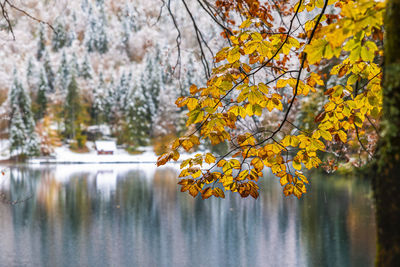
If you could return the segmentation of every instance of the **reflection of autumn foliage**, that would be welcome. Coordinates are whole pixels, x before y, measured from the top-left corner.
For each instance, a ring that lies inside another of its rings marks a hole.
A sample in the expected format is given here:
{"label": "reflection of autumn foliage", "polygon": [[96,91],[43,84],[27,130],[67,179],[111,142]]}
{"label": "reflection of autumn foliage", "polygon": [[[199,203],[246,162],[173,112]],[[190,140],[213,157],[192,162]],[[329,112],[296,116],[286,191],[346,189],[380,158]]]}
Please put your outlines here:
{"label": "reflection of autumn foliage", "polygon": [[[145,164],[144,169],[137,169],[119,173],[115,188],[100,190],[93,177],[99,172],[79,172],[63,173],[64,179],[56,181],[60,171],[53,168],[18,169],[25,174],[12,177],[12,191],[15,196],[20,195],[21,185],[29,185],[34,193],[31,199],[14,206],[0,205],[0,214],[2,221],[0,233],[3,237],[11,233],[16,247],[25,248],[34,244],[37,255],[47,255],[49,250],[55,262],[71,262],[70,254],[77,256],[74,266],[99,266],[98,257],[117,260],[115,266],[148,266],[189,266],[194,262],[204,262],[204,255],[218,259],[217,266],[236,266],[238,253],[242,251],[243,266],[265,266],[266,262],[276,263],[280,266],[372,266],[375,244],[373,211],[368,181],[333,177],[314,177],[312,191],[302,200],[281,197],[280,186],[269,174],[260,181],[260,200],[242,199],[236,194],[228,194],[225,200],[216,199],[200,200],[178,192],[176,182],[176,170],[161,167],[155,173],[147,172],[151,167]],[[157,257],[153,255],[174,255],[170,257]],[[279,251],[288,251],[283,258]],[[0,244],[4,244],[4,239],[0,239]]]}
{"label": "reflection of autumn foliage", "polygon": [[166,168],[164,169],[156,170],[155,174],[154,175],[153,188],[155,192],[155,196],[161,198],[160,204],[161,203],[165,203],[170,201],[176,198],[177,188],[177,174],[176,170],[170,168]]}
{"label": "reflection of autumn foliage", "polygon": [[36,131],[39,135],[40,139],[40,144],[41,154],[44,155],[49,155],[53,153],[54,151],[53,147],[61,146],[62,144],[58,134],[57,130],[53,128],[51,123],[53,119],[49,116],[45,116],[41,122],[37,123],[36,127]]}
{"label": "reflection of autumn foliage", "polygon": [[36,189],[36,195],[37,201],[45,210],[49,217],[52,217],[57,215],[59,211],[59,203],[60,193],[62,185],[57,181],[51,171],[44,171],[41,176],[40,182]]}

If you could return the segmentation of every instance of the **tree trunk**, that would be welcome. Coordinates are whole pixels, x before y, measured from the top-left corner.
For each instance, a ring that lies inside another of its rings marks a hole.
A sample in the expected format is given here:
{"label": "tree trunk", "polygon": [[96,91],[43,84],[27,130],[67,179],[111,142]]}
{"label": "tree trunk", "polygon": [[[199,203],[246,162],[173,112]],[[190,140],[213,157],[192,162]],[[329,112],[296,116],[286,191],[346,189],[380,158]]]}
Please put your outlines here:
{"label": "tree trunk", "polygon": [[386,7],[385,26],[385,51],[383,94],[383,114],[381,124],[381,136],[379,146],[377,166],[377,173],[374,179],[373,186],[376,205],[377,239],[377,247],[376,266],[400,266],[400,25],[399,21],[400,15],[400,0],[389,0]]}

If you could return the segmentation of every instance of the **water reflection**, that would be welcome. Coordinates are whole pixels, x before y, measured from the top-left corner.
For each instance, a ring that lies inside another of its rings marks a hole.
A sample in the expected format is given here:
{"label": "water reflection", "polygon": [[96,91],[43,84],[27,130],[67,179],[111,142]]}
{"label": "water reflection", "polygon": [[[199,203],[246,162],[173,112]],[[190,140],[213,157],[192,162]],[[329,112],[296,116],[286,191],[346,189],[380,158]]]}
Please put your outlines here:
{"label": "water reflection", "polygon": [[375,241],[375,229],[370,189],[367,182],[354,179],[350,180],[336,177],[314,178],[311,191],[301,200],[284,198],[278,181],[266,177],[261,184],[261,194],[258,200],[228,196],[226,200],[211,199],[203,201],[179,192],[176,183],[176,169],[155,169],[152,165],[136,166],[115,166],[62,165],[54,167],[28,168],[11,168],[2,182],[2,192],[13,200],[31,196],[27,201],[14,206],[0,204],[0,266],[372,266],[374,261]]}

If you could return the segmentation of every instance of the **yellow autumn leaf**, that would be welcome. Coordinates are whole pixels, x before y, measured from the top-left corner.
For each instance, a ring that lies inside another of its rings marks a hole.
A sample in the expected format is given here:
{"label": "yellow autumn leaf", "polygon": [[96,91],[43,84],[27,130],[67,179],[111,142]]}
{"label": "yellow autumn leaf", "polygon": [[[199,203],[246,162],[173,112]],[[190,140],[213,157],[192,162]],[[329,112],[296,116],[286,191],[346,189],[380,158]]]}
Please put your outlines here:
{"label": "yellow autumn leaf", "polygon": [[346,143],[347,139],[347,135],[344,131],[340,130],[341,131],[337,131],[339,132],[337,133],[340,139],[343,143]]}
{"label": "yellow autumn leaf", "polygon": [[250,18],[247,19],[241,23],[242,24],[238,27],[242,29],[245,28],[249,28],[247,27],[251,26],[252,22]]}
{"label": "yellow autumn leaf", "polygon": [[251,36],[254,41],[261,42],[263,40],[262,35],[258,32],[253,32],[251,35]]}
{"label": "yellow autumn leaf", "polygon": [[277,88],[282,88],[286,86],[288,82],[288,80],[280,79],[277,81]]}
{"label": "yellow autumn leaf", "polygon": [[287,173],[284,174],[286,175],[284,175],[280,178],[280,182],[281,186],[283,186],[290,182],[292,179],[292,175]]}
{"label": "yellow autumn leaf", "polygon": [[298,137],[292,135],[288,135],[284,137],[281,142],[286,148],[288,146],[297,147],[300,141],[299,141]]}
{"label": "yellow autumn leaf", "polygon": [[190,111],[196,108],[198,104],[198,99],[194,98],[188,98],[187,104],[186,104],[189,110]]}
{"label": "yellow autumn leaf", "polygon": [[326,112],[328,112],[334,110],[336,105],[334,104],[336,103],[330,102],[329,102],[325,104],[324,107]]}
{"label": "yellow autumn leaf", "polygon": [[301,170],[301,163],[299,161],[295,160],[293,160],[292,164],[294,168],[294,169],[299,170]]}
{"label": "yellow autumn leaf", "polygon": [[258,86],[259,89],[262,93],[267,94],[269,93],[269,90],[267,86],[263,83],[259,83]]}
{"label": "yellow autumn leaf", "polygon": [[189,193],[192,197],[196,197],[199,192],[200,188],[196,185],[193,185],[189,187]]}
{"label": "yellow autumn leaf", "polygon": [[254,41],[249,41],[251,42],[247,42],[243,49],[246,55],[252,54],[253,53],[258,49],[259,45],[260,44]]}
{"label": "yellow autumn leaf", "polygon": [[242,41],[244,41],[248,39],[249,35],[249,33],[245,32],[244,32],[241,34],[240,35],[239,39]]}
{"label": "yellow autumn leaf", "polygon": [[193,147],[193,143],[188,139],[186,139],[181,142],[181,146],[187,151],[188,151]]}
{"label": "yellow autumn leaf", "polygon": [[293,192],[294,186],[291,184],[286,184],[285,188],[284,186],[283,193],[286,195],[284,196],[288,196],[292,194]]}
{"label": "yellow autumn leaf", "polygon": [[186,125],[189,126],[189,125],[197,123],[202,121],[204,117],[204,111],[203,111],[199,109],[196,109],[188,113],[189,118],[188,119]]}
{"label": "yellow autumn leaf", "polygon": [[314,39],[311,43],[311,44],[306,46],[304,50],[307,54],[307,61],[310,63],[308,64],[313,64],[319,61],[323,58],[325,49],[327,45],[329,45],[327,40],[323,39],[319,38],[321,39]]}
{"label": "yellow autumn leaf", "polygon": [[228,54],[227,59],[229,63],[233,63],[239,60],[240,58],[240,56],[239,47],[235,47],[229,51]]}
{"label": "yellow autumn leaf", "polygon": [[205,160],[205,162],[209,164],[211,163],[215,163],[216,159],[217,158],[210,153],[206,153]]}
{"label": "yellow autumn leaf", "polygon": [[231,159],[229,162],[231,167],[235,169],[240,169],[241,167],[241,162],[240,164],[239,160],[235,159]]}
{"label": "yellow autumn leaf", "polygon": [[295,171],[295,175],[299,177],[297,178],[300,178],[304,183],[308,184],[309,182],[307,178],[305,177],[303,173],[299,171]]}
{"label": "yellow autumn leaf", "polygon": [[330,132],[322,129],[320,129],[318,130],[322,138],[323,138],[328,141],[332,141],[332,136]]}
{"label": "yellow autumn leaf", "polygon": [[201,193],[202,199],[207,199],[213,195],[213,189],[210,187],[206,187],[208,188],[203,189]]}
{"label": "yellow autumn leaf", "polygon": [[306,188],[304,184],[302,183],[296,183],[293,189],[293,194],[298,198],[300,198],[304,192],[305,194],[306,192]]}
{"label": "yellow autumn leaf", "polygon": [[222,189],[218,188],[214,188],[213,191],[213,195],[216,197],[225,198],[225,195]]}
{"label": "yellow autumn leaf", "polygon": [[256,157],[257,158],[253,158],[252,162],[251,160],[251,165],[253,165],[255,169],[259,172],[262,171],[263,167],[264,169],[264,164],[262,160],[260,158]]}

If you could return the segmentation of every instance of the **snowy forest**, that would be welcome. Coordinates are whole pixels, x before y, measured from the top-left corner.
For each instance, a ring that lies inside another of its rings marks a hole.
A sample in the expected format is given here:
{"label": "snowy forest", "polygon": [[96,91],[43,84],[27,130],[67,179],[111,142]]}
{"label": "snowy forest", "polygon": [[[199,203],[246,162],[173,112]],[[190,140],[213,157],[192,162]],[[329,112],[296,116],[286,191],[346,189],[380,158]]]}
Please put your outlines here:
{"label": "snowy forest", "polygon": [[[0,107],[2,129],[0,137],[3,151],[8,150],[11,156],[28,156],[51,155],[54,147],[64,144],[75,152],[87,152],[86,140],[111,139],[131,153],[139,147],[156,144],[160,154],[166,143],[186,132],[186,111],[175,106],[177,96],[188,95],[190,84],[199,84],[206,80],[192,25],[186,24],[188,14],[180,15],[178,3],[171,7],[176,14],[176,21],[180,26],[181,41],[178,49],[176,28],[161,1],[153,0],[93,1],[87,0],[57,1],[57,5],[51,1],[25,1],[31,15],[43,22],[38,22],[16,10],[12,10],[13,33],[5,31],[1,32],[2,49],[0,53],[3,61],[0,67]],[[207,29],[202,37],[214,48],[220,47],[219,29],[207,19],[202,18],[202,12],[196,12],[198,24]]]}
{"label": "snowy forest", "polygon": [[398,176],[400,163],[400,23],[400,0],[52,0],[2,0],[0,4],[0,57],[0,164],[4,164],[0,189],[0,213],[4,223],[0,230],[0,266],[27,266],[57,265],[65,257],[66,266],[195,266],[204,264],[204,256],[217,266],[397,266],[400,261],[400,201]]}

